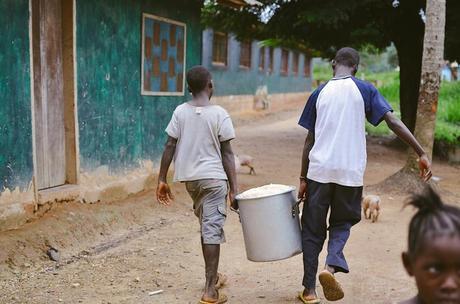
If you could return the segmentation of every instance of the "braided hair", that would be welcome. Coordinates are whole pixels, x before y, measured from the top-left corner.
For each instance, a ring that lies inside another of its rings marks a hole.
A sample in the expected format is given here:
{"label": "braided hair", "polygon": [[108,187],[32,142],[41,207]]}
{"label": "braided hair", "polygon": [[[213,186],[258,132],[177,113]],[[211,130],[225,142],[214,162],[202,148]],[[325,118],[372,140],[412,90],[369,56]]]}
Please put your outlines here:
{"label": "braided hair", "polygon": [[460,237],[460,208],[454,206],[446,205],[442,202],[438,194],[428,185],[421,194],[413,194],[405,205],[410,205],[416,207],[418,210],[411,220],[409,225],[408,248],[408,254],[413,259],[417,257],[426,242],[434,237],[445,236]]}

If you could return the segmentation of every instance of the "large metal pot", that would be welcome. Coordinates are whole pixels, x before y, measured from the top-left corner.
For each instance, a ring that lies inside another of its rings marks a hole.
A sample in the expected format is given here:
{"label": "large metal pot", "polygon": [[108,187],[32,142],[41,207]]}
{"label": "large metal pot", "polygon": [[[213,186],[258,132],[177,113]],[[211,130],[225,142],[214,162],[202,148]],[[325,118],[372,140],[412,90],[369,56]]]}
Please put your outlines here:
{"label": "large metal pot", "polygon": [[295,196],[296,187],[291,187],[291,189],[278,194],[255,198],[243,198],[236,196],[239,207],[240,220],[242,224],[243,233],[248,260],[256,262],[265,262],[286,259],[302,252],[301,234],[298,202]]}

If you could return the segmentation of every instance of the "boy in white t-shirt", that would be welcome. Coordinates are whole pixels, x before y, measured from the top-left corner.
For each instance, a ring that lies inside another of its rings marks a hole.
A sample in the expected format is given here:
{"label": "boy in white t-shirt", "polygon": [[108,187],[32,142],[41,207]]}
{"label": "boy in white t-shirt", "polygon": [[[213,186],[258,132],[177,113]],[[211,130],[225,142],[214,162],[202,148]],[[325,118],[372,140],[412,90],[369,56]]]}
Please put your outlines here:
{"label": "boy in white t-shirt", "polygon": [[[303,285],[305,289],[298,297],[305,303],[321,303],[315,291],[318,258],[329,230],[328,252],[325,268],[318,276],[327,300],[334,301],[344,297],[344,292],[334,276],[336,272],[349,272],[343,251],[350,234],[351,227],[361,220],[361,203],[364,173],[367,159],[366,150],[365,119],[376,127],[383,119],[395,134],[411,146],[419,156],[419,164],[422,177],[427,181],[431,176],[431,164],[423,149],[404,124],[392,114],[392,108],[374,86],[354,77],[357,71],[359,62],[359,53],[351,48],[342,48],[336,54],[333,64],[334,78],[317,88],[309,98],[299,122],[308,132],[303,151],[299,193],[299,198],[304,199],[302,222],[302,235],[304,271]],[[331,208],[328,228],[326,222],[329,208]]]}
{"label": "boy in white t-shirt", "polygon": [[230,203],[237,209],[235,198],[237,187],[234,158],[230,142],[235,136],[231,118],[222,107],[209,103],[213,92],[213,85],[210,72],[201,66],[195,66],[188,71],[186,77],[189,90],[194,98],[190,101],[182,104],[176,108],[166,129],[168,138],[162,158],[156,195],[158,200],[161,204],[168,205],[173,198],[166,180],[167,172],[174,157],[175,167],[174,181],[185,182],[186,188],[192,199],[194,212],[199,219],[201,230],[202,251],[204,256],[206,281],[203,295],[199,303],[205,304],[212,303],[223,303],[227,302],[227,296],[217,290],[224,282],[225,277],[217,272],[220,252],[220,244],[225,242],[225,237],[223,229],[227,212],[226,198],[228,193]]}

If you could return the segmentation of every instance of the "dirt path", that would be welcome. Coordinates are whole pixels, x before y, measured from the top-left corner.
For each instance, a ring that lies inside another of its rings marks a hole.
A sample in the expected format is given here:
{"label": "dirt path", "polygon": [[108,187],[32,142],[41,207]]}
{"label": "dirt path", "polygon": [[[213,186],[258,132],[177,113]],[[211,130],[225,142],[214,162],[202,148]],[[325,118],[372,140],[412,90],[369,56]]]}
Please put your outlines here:
{"label": "dirt path", "polygon": [[[132,227],[110,235],[103,244],[90,248],[75,256],[67,255],[59,268],[51,261],[35,261],[0,274],[0,303],[196,303],[201,293],[204,271],[199,242],[199,225],[191,210],[190,199],[186,196],[182,185],[175,183],[176,202],[171,208],[165,208],[153,203],[153,192],[131,199],[126,203],[135,208],[145,208],[144,213],[151,214]],[[413,211],[409,210],[401,211],[401,203],[405,197],[398,194],[378,193],[382,198],[382,213],[379,222],[374,224],[364,220],[354,228],[346,250],[346,255],[351,268],[351,274],[339,276],[347,293],[345,299],[336,303],[392,303],[413,295],[415,290],[413,281],[404,273],[400,258],[401,251],[405,248],[407,224]],[[220,270],[229,276],[229,284],[224,290],[229,296],[229,303],[253,304],[258,303],[299,303],[295,295],[301,290],[302,262],[300,255],[287,260],[270,263],[253,263],[246,260],[241,228],[237,216],[230,214],[226,226],[227,243],[222,247]],[[237,141],[233,144],[237,153],[250,155],[256,158],[257,177],[241,173],[239,179],[241,190],[271,182],[298,185],[299,160],[305,133],[296,123],[298,113],[288,112],[269,116],[253,122],[237,125]],[[365,179],[367,185],[377,183],[398,170],[404,164],[404,152],[395,151],[378,144],[378,140],[371,140],[368,152],[368,167]],[[435,163],[433,172],[441,179],[440,184],[447,202],[460,202],[460,169],[443,163]],[[160,294],[152,295],[148,292],[163,290]]]}

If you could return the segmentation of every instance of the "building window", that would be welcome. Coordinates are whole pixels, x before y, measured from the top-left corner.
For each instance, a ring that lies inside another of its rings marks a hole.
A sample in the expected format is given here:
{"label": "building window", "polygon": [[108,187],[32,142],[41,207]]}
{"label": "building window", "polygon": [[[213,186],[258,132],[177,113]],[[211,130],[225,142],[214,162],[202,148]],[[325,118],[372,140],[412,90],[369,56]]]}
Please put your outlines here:
{"label": "building window", "polygon": [[261,47],[260,49],[259,47],[259,70],[263,71],[265,68],[265,47]]}
{"label": "building window", "polygon": [[304,68],[304,76],[307,77],[311,77],[311,58],[307,57],[307,55],[305,55]]}
{"label": "building window", "polygon": [[298,76],[299,68],[299,53],[295,52],[294,51],[293,56],[292,66],[293,74],[296,76]]}
{"label": "building window", "polygon": [[142,59],[141,92],[142,95],[180,96],[184,95],[186,43],[186,25],[180,22],[148,14],[143,14],[142,43]]}
{"label": "building window", "polygon": [[227,66],[227,62],[228,40],[228,35],[225,33],[218,32],[214,32],[213,39],[212,61],[213,64],[216,65],[223,66]]}
{"label": "building window", "polygon": [[251,50],[252,44],[251,46],[251,41],[244,41],[240,43],[240,67],[246,68],[250,68],[251,66]]}
{"label": "building window", "polygon": [[268,72],[271,73],[273,72],[274,60],[274,50],[271,46],[269,49],[269,56],[268,60],[269,60]]}
{"label": "building window", "polygon": [[285,75],[284,76],[288,75],[288,69],[289,55],[289,51],[288,51],[284,49],[282,50],[281,59],[281,75]]}

